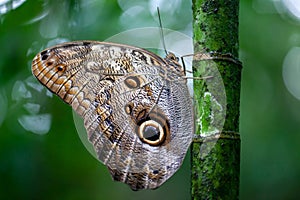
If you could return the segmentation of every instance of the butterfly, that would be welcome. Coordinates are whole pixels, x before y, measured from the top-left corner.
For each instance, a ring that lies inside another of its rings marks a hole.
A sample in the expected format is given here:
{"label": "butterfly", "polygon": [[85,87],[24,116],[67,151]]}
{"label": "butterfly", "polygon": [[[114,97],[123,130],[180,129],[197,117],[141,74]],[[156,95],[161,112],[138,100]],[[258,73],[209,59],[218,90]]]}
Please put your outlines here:
{"label": "butterfly", "polygon": [[129,185],[132,190],[153,189],[158,187],[171,177],[180,167],[192,140],[194,128],[193,121],[193,111],[192,100],[189,94],[184,70],[173,53],[169,53],[163,58],[147,50],[141,48],[120,44],[92,41],[75,41],[60,44],[44,50],[35,56],[32,63],[32,73],[42,84],[68,104],[84,119],[84,124],[89,140],[92,144],[99,160],[106,165],[114,180],[123,182]]}

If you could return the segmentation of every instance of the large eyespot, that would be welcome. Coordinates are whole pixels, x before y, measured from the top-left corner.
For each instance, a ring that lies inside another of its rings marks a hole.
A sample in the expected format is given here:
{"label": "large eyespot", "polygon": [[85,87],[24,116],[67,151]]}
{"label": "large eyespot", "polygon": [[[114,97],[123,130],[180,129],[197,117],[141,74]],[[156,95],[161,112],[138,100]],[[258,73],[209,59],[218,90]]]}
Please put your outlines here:
{"label": "large eyespot", "polygon": [[[160,109],[155,109],[155,112],[151,111],[146,117],[141,119],[137,124],[137,134],[141,141],[148,144],[152,146],[157,146],[162,144],[170,140],[170,131],[169,122],[167,118]],[[144,112],[144,110],[141,111]]]}
{"label": "large eyespot", "polygon": [[153,120],[148,120],[144,122],[138,127],[138,135],[141,140],[146,143],[152,146],[156,146],[164,142],[165,138],[165,134],[162,126],[157,122]]}

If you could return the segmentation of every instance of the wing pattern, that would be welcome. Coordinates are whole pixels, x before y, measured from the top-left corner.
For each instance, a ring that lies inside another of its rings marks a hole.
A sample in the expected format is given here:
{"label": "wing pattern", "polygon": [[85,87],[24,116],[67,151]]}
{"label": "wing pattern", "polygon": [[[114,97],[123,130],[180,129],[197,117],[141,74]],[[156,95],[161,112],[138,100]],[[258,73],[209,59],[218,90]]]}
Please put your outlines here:
{"label": "wing pattern", "polygon": [[192,139],[193,129],[193,107],[182,68],[171,56],[164,59],[144,49],[118,44],[90,41],[77,41],[79,42],[64,43],[42,51],[33,59],[32,70],[37,79],[51,91],[56,94],[73,108],[77,113],[83,117],[89,140],[93,145],[100,161],[107,166],[114,180],[126,183],[134,190],[147,189],[154,189],[158,187],[173,175],[181,165]]}

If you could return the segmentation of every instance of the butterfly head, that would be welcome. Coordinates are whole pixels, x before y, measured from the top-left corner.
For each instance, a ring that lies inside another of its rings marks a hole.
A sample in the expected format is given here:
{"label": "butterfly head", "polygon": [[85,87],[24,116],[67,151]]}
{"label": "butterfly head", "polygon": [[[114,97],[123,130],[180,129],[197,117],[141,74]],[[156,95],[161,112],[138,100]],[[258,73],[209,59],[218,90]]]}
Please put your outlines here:
{"label": "butterfly head", "polygon": [[179,63],[179,58],[175,56],[176,55],[172,53],[168,53],[165,59],[165,60],[169,66],[174,68],[175,70],[176,71],[181,74],[184,75],[185,71],[184,73],[184,69]]}
{"label": "butterfly head", "polygon": [[179,58],[175,56],[176,55],[172,53],[168,53],[166,57],[166,59],[171,61],[178,62],[179,60]]}

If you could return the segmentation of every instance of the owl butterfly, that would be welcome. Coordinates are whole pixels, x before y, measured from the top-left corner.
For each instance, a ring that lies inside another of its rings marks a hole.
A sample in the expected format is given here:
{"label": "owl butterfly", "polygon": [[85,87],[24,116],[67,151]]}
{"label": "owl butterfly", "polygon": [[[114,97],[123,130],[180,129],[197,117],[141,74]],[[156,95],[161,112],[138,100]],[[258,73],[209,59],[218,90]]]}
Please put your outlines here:
{"label": "owl butterfly", "polygon": [[126,183],[134,190],[157,188],[173,175],[181,165],[192,139],[193,131],[193,110],[191,98],[189,94],[184,71],[182,66],[178,64],[177,59],[173,54],[168,54],[164,59],[146,50],[131,46],[111,43],[91,41],[77,41],[75,42],[65,43],[46,49],[35,56],[32,63],[32,72],[41,83],[67,103],[84,119],[84,125],[87,131],[88,138],[94,147],[99,160],[107,166],[114,180]]}

